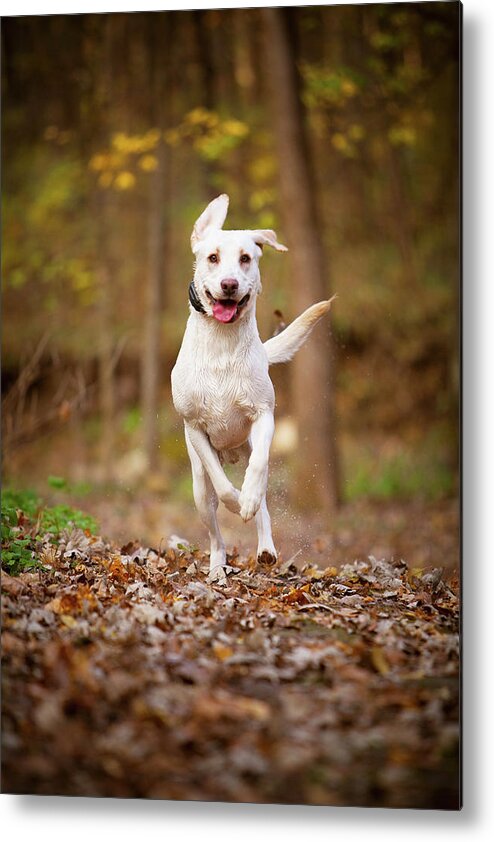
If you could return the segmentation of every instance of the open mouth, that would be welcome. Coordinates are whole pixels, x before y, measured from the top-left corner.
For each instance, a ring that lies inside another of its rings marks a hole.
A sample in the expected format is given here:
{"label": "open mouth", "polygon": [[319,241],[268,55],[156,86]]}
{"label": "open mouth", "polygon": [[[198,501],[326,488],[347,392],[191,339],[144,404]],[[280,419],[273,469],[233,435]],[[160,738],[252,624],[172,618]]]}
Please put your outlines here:
{"label": "open mouth", "polygon": [[214,318],[220,322],[225,323],[232,323],[237,319],[242,308],[248,301],[250,297],[250,294],[246,294],[239,302],[232,299],[215,299],[206,288],[205,292],[212,305],[212,313]]}

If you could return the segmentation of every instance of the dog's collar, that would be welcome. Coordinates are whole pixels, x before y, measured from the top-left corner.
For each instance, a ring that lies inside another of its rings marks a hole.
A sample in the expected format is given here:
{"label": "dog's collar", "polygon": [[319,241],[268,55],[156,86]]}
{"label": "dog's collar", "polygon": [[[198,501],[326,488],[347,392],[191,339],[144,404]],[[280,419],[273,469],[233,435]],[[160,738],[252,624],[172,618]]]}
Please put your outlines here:
{"label": "dog's collar", "polygon": [[189,291],[188,293],[189,297],[189,301],[193,308],[198,312],[202,314],[207,314],[198,296],[193,279],[189,286]]}

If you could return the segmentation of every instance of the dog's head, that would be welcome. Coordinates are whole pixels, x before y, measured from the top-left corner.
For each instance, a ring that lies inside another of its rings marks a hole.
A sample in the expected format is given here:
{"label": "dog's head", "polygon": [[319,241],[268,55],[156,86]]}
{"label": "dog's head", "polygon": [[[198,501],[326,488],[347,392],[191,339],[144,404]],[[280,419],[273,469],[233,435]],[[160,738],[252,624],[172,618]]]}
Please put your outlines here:
{"label": "dog's head", "polygon": [[270,245],[278,251],[287,251],[286,247],[278,242],[275,232],[271,230],[221,230],[228,211],[229,198],[226,194],[222,194],[210,203],[195,223],[191,237],[192,250],[196,258],[194,280],[195,288],[206,314],[223,323],[232,323],[242,318],[253,305],[256,296],[261,290],[259,263],[263,245]]}

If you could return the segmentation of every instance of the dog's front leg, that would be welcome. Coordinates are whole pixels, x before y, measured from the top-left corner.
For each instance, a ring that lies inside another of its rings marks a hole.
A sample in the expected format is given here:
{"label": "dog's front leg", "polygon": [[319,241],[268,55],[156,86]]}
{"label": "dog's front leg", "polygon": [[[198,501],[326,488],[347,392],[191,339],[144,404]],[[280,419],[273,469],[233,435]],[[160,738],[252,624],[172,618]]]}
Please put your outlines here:
{"label": "dog's front leg", "polygon": [[267,564],[273,564],[277,558],[277,553],[273,541],[271,527],[271,521],[268,510],[265,495],[262,500],[258,511],[255,517],[258,536],[257,559],[261,562]]}
{"label": "dog's front leg", "polygon": [[220,501],[232,512],[238,514],[240,510],[239,499],[239,492],[233,485],[225,474],[221,465],[218,455],[212,446],[206,434],[201,430],[192,426],[185,422],[186,437],[199,457],[210,479],[214,489]]}
{"label": "dog's front leg", "polygon": [[[258,536],[257,559],[263,563],[270,564],[274,563],[277,558],[277,553],[273,541],[271,526],[271,521],[266,501],[265,495],[255,516],[256,525]],[[252,451],[250,438],[246,446],[248,460]]]}
{"label": "dog's front leg", "polygon": [[269,452],[274,432],[274,419],[271,412],[265,412],[251,426],[250,443],[252,449],[239,498],[241,518],[245,521],[251,519],[258,511],[267,489]]}

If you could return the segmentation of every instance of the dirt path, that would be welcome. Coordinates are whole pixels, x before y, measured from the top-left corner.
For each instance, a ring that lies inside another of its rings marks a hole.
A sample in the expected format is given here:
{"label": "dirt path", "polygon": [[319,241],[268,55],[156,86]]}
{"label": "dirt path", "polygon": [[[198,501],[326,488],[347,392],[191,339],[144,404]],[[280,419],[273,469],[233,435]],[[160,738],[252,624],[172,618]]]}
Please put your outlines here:
{"label": "dirt path", "polygon": [[136,545],[118,547],[75,530],[50,556],[48,570],[3,578],[3,792],[23,793],[457,809],[458,803],[458,605],[456,577],[433,571],[412,573],[404,563],[393,564],[372,560],[325,570],[284,565],[261,569],[247,559],[232,559],[233,570],[224,585],[207,583],[205,558],[198,553],[167,550],[162,556]]}

